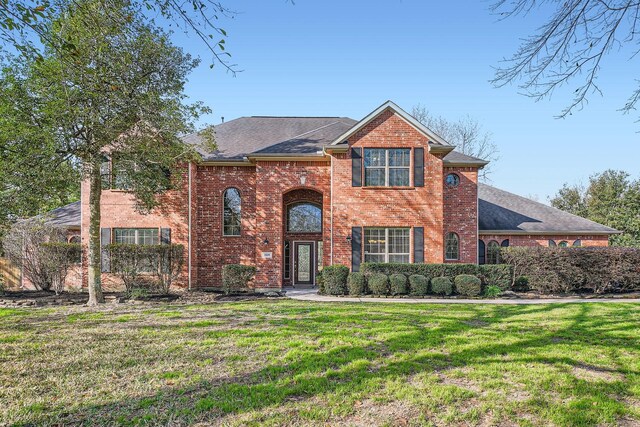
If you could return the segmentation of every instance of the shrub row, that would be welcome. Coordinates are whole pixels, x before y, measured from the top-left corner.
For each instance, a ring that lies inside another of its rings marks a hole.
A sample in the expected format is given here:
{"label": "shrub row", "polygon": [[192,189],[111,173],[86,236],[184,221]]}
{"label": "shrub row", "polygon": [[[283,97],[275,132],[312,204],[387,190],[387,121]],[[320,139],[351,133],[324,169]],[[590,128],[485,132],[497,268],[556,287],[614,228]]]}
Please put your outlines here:
{"label": "shrub row", "polygon": [[223,266],[222,275],[222,279],[223,291],[225,294],[229,294],[247,290],[249,286],[249,282],[253,279],[257,271],[255,266],[251,266],[238,264],[229,264]]}
{"label": "shrub row", "polygon": [[[482,290],[482,282],[478,277],[471,275],[457,275],[453,281],[447,276],[429,278],[423,275],[413,274],[408,277],[404,274],[400,273],[387,274],[379,272],[371,272],[367,274],[360,272],[349,273],[348,268],[341,265],[334,265],[323,269],[320,289],[320,293],[332,295],[343,295],[347,294],[355,296],[369,293],[376,296],[391,296],[406,295],[423,296],[431,293],[439,295],[451,295],[454,291],[461,295],[473,297],[480,295]],[[500,288],[491,284],[487,289],[493,289],[493,295],[500,292]]]}
{"label": "shrub row", "polygon": [[501,259],[513,268],[514,287],[522,285],[526,276],[530,289],[543,293],[591,292],[596,294],[621,292],[640,291],[640,248],[606,247],[599,248],[593,247],[550,248],[544,247],[509,247],[501,250]]}
{"label": "shrub row", "polygon": [[363,263],[361,266],[361,272],[366,275],[374,273],[382,273],[387,275],[402,274],[408,277],[412,275],[420,275],[425,277],[431,282],[433,278],[440,277],[448,277],[451,282],[459,275],[471,275],[480,279],[483,286],[497,286],[504,291],[511,287],[512,279],[512,270],[510,265],[501,264],[497,265],[453,264],[412,264],[390,263]]}

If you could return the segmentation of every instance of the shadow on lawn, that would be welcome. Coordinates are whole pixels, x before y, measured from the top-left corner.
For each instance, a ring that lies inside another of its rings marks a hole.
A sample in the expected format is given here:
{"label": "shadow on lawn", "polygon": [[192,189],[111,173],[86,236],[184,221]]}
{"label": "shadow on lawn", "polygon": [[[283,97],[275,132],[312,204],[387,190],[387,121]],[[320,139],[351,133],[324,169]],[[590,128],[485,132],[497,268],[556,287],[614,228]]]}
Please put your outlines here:
{"label": "shadow on lawn", "polygon": [[[326,335],[342,342],[320,352],[313,348],[302,349],[293,361],[282,354],[284,361],[269,364],[258,370],[218,382],[202,381],[188,388],[165,387],[152,395],[103,405],[85,406],[50,419],[45,416],[35,422],[82,425],[143,424],[187,424],[199,421],[219,420],[225,415],[246,413],[284,404],[295,398],[309,399],[315,396],[342,393],[357,399],[358,395],[380,386],[387,380],[397,378],[406,381],[417,372],[438,373],[454,368],[495,365],[498,369],[502,363],[560,365],[559,370],[571,371],[562,365],[610,370],[624,375],[621,380],[611,382],[582,380],[574,377],[570,403],[543,397],[544,393],[531,398],[534,411],[552,413],[561,424],[584,425],[605,422],[611,423],[624,414],[624,404],[620,401],[632,395],[632,387],[637,387],[639,372],[627,369],[600,368],[568,356],[539,354],[557,345],[601,346],[614,355],[621,350],[638,352],[638,342],[622,334],[629,326],[616,326],[620,318],[636,307],[611,307],[605,316],[593,316],[591,304],[557,304],[541,306],[519,306],[467,307],[469,316],[455,315],[427,306],[423,309],[393,314],[393,309],[358,309],[336,306],[335,313],[327,314],[326,307],[300,307],[294,322],[287,317],[266,319],[278,329],[275,340],[286,336],[322,339]],[[526,334],[531,326],[542,321],[538,317],[527,320],[527,316],[544,314],[554,316],[554,311],[571,308],[573,314],[568,324],[553,330],[538,330],[534,335],[505,344],[500,342],[503,332],[498,326]],[[242,337],[248,339],[269,340],[262,330],[243,330]],[[446,352],[446,344],[453,341],[464,343],[459,350]],[[610,413],[602,414],[602,408],[592,406],[592,402],[604,399]],[[480,346],[469,340],[472,332],[485,338]],[[366,339],[375,341],[366,345],[356,343]]]}

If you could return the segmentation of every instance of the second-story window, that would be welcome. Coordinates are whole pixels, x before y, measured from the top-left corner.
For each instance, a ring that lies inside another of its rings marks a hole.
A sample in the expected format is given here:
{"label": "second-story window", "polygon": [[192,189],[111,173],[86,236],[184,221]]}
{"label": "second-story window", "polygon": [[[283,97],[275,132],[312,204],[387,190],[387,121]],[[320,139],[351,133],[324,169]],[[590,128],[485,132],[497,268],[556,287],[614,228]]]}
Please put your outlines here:
{"label": "second-story window", "polygon": [[410,149],[368,149],[364,149],[365,186],[381,186],[404,187],[410,185]]}

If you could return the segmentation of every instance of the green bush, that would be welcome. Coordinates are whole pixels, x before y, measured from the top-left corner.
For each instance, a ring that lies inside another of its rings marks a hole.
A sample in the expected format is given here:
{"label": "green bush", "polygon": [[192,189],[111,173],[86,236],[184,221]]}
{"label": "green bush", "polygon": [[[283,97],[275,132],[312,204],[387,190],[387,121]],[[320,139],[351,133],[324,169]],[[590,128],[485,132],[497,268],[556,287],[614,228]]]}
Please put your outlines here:
{"label": "green bush", "polygon": [[491,298],[494,298],[500,295],[502,292],[501,288],[495,285],[490,285],[485,288],[484,292],[484,296]]}
{"label": "green bush", "polygon": [[431,288],[433,293],[439,295],[451,295],[453,291],[453,288],[451,280],[449,277],[436,277],[431,280]]}
{"label": "green bush", "polygon": [[456,292],[461,295],[472,297],[480,295],[482,288],[482,284],[481,280],[477,277],[472,275],[463,274],[456,276],[454,281]]}
{"label": "green bush", "polygon": [[382,273],[389,276],[393,274],[404,274],[405,276],[420,275],[426,277],[428,281],[436,277],[447,277],[453,282],[456,276],[463,274],[468,274],[473,275],[481,279],[484,286],[496,285],[505,290],[510,288],[512,277],[512,270],[511,266],[502,264],[496,265],[454,264],[424,264],[420,263],[416,264],[392,263],[363,263],[360,270],[367,276],[373,273]]}
{"label": "green bush", "polygon": [[322,275],[322,271],[319,271],[316,275],[316,283],[318,287],[318,291],[321,295],[325,294],[324,283],[323,277]]}
{"label": "green bush", "polygon": [[336,264],[331,266],[324,267],[322,275],[324,292],[329,295],[346,295],[348,291],[347,281],[349,274],[349,268],[343,265]]}
{"label": "green bush", "polygon": [[519,276],[519,277],[515,279],[512,289],[517,292],[525,292],[529,290],[529,281],[527,277],[525,276]]}
{"label": "green bush", "polygon": [[348,281],[348,287],[349,295],[354,295],[354,296],[366,294],[366,282],[364,274],[360,272],[353,272],[349,274]]}
{"label": "green bush", "polygon": [[389,295],[389,287],[388,276],[382,273],[374,273],[368,276],[368,285],[369,289],[373,295],[379,295],[377,296],[385,295]]}
{"label": "green bush", "polygon": [[390,291],[391,295],[405,295],[408,293],[407,278],[404,274],[393,274],[389,276]]}
{"label": "green bush", "polygon": [[417,296],[423,296],[428,294],[429,282],[425,276],[421,275],[409,275],[410,294]]}
{"label": "green bush", "polygon": [[256,271],[256,267],[252,266],[237,264],[230,264],[223,266],[222,276],[224,294],[230,294],[246,290],[249,286],[249,283],[255,275]]}
{"label": "green bush", "polygon": [[512,247],[502,250],[502,257],[506,263],[510,264],[514,270],[514,277],[527,276],[529,288],[535,291],[547,294],[552,293],[562,293],[587,292],[597,294],[607,293],[640,291],[640,248],[612,247]]}

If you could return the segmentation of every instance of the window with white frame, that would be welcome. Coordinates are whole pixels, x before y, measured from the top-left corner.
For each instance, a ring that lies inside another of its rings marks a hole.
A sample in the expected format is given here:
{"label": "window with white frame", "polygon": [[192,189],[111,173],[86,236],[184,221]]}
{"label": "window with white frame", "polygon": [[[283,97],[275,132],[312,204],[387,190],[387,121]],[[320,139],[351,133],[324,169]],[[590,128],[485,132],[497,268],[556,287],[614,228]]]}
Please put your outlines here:
{"label": "window with white frame", "polygon": [[365,148],[364,153],[365,186],[384,186],[397,187],[410,185],[410,149],[373,149]]}
{"label": "window with white frame", "polygon": [[155,245],[159,244],[159,229],[155,228],[116,228],[114,231],[114,243],[123,244]]}
{"label": "window with white frame", "polygon": [[410,228],[364,228],[364,262],[399,263],[410,263]]}

